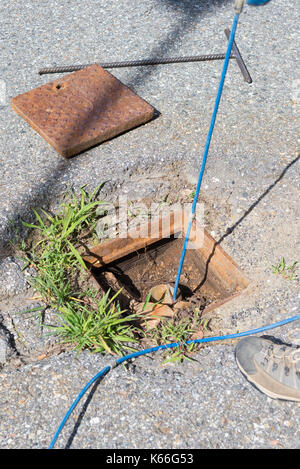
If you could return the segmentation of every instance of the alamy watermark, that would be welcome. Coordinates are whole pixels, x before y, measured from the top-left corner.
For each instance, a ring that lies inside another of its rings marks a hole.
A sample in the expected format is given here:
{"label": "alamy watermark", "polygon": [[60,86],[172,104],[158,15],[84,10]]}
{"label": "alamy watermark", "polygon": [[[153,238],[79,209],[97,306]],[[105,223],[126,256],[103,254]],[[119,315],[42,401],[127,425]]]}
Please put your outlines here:
{"label": "alamy watermark", "polygon": [[96,227],[96,231],[99,238],[103,239],[128,238],[146,238],[157,239],[174,237],[177,238],[184,238],[188,228],[190,221],[192,221],[191,230],[189,238],[188,249],[198,249],[203,245],[204,237],[204,204],[198,203],[195,214],[191,217],[192,203],[179,204],[155,203],[148,205],[141,202],[131,203],[126,196],[120,196],[117,204],[105,202],[99,206],[97,212],[100,217]]}

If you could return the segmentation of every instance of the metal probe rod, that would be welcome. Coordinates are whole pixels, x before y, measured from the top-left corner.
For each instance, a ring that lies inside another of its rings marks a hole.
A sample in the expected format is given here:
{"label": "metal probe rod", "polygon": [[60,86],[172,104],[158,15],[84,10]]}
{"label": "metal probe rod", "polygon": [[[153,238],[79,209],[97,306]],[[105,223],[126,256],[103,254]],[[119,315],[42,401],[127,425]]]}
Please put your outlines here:
{"label": "metal probe rod", "polygon": [[[125,67],[146,66],[150,66],[163,64],[182,63],[194,62],[203,61],[224,60],[226,54],[211,54],[207,55],[192,56],[180,57],[173,57],[150,59],[146,59],[127,61],[105,62],[97,64],[103,68],[118,68]],[[92,64],[81,64],[79,65],[74,65],[42,68],[39,72],[40,75],[47,74],[60,73],[64,73],[76,71],[84,68]],[[236,58],[233,54],[230,58]]]}
{"label": "metal probe rod", "polygon": [[190,236],[192,226],[196,213],[196,208],[206,163],[217,115],[222,94],[229,63],[229,59],[231,54],[232,49],[239,19],[239,13],[236,12],[234,17],[232,29],[230,36],[226,55],[224,63],[220,81],[214,108],[208,133],[201,166],[197,185],[190,215],[189,223],[185,234],[184,245],[182,250],[175,282],[173,296],[173,302],[175,302],[177,298],[177,294],[181,273]]}
{"label": "metal probe rod", "polygon": [[[226,58],[226,54],[222,53],[214,53],[216,54],[211,54],[191,56],[186,56],[159,58],[154,58],[135,60],[93,63],[98,65],[105,69],[108,68],[119,68],[143,66],[151,66],[165,64],[185,63],[220,60],[224,60]],[[61,73],[67,73],[80,70],[92,64],[79,64],[77,65],[59,66],[43,68],[39,70],[39,75]],[[229,58],[232,59],[236,59],[237,63],[244,78],[247,83],[252,83],[252,79],[247,68],[238,48],[234,40],[232,48],[232,52]],[[225,30],[225,35],[229,41],[231,31],[227,27]]]}

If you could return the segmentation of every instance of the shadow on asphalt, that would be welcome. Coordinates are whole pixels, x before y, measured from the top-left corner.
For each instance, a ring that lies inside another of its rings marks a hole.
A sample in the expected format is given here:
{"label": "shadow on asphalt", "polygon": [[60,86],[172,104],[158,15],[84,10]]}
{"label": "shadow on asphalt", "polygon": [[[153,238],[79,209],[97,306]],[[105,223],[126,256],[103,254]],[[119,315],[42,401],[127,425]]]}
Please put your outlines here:
{"label": "shadow on asphalt", "polygon": [[[53,190],[51,198],[49,195],[49,187],[54,188],[59,186],[60,182],[63,178],[65,171],[71,164],[69,160],[59,160],[55,168],[51,167],[51,171],[47,181],[40,184],[31,200],[25,201],[19,205],[18,209],[7,225],[0,228],[0,260],[13,252],[9,242],[14,236],[14,227],[18,227],[21,237],[23,228],[21,221],[25,214],[33,209],[37,209],[42,207],[46,208],[47,204],[54,198]],[[159,0],[175,9],[173,14],[180,16],[177,23],[169,34],[152,49],[151,58],[161,57],[168,53],[175,47],[176,43],[182,39],[192,24],[197,22],[198,17],[204,14],[208,10],[214,8],[218,8],[232,0]],[[150,80],[153,73],[155,73],[155,67],[143,67],[135,70],[135,75],[126,85],[130,88],[140,85]],[[89,126],[89,119],[84,119],[84,123],[79,122],[78,125],[82,130]],[[101,107],[106,106],[106,102],[101,102]],[[115,99],[119,99],[116,94]],[[89,113],[92,117],[93,112]],[[100,103],[95,104],[100,106]]]}
{"label": "shadow on asphalt", "polygon": [[221,244],[244,220],[255,208],[269,193],[284,177],[287,171],[295,164],[300,161],[300,154],[286,166],[278,177],[257,199],[232,226],[228,228],[224,235],[214,244],[211,252],[207,260],[206,266],[203,278],[200,283],[196,288],[195,291],[199,290],[205,282],[207,278],[209,266],[211,260],[215,253],[217,246]]}
{"label": "shadow on asphalt", "polygon": [[79,428],[82,421],[84,417],[90,403],[100,383],[105,377],[105,375],[96,380],[86,399],[83,405],[79,415],[75,423],[72,431],[68,439],[64,449],[70,449],[71,446]]}

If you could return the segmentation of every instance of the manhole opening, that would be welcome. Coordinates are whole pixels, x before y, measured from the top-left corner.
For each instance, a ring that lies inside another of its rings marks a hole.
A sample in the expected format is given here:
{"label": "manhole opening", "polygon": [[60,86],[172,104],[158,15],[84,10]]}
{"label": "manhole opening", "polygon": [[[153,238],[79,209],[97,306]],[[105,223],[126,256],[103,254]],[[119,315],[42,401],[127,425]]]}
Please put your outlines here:
{"label": "manhole opening", "polygon": [[[135,300],[140,302],[144,302],[148,294],[153,287],[160,284],[167,284],[174,285],[178,266],[178,262],[182,248],[183,243],[181,239],[177,239],[173,236],[167,239],[162,239],[155,243],[145,247],[118,260],[107,266],[97,269],[92,269],[92,274],[97,281],[100,287],[104,292],[110,289],[113,295],[122,288],[122,290],[120,298],[124,307],[128,307],[131,300]],[[197,254],[190,251],[186,256],[179,286],[182,300],[189,301],[190,299],[194,301],[198,299],[203,308],[222,296],[220,292],[216,292],[212,286],[207,281],[199,288],[203,276],[197,264]]]}
{"label": "manhole opening", "polygon": [[[144,246],[101,267],[92,267],[91,272],[103,293],[110,291],[112,296],[122,288],[119,299],[122,308],[128,308],[131,301],[144,302],[152,288],[161,284],[169,284],[173,287],[176,276],[179,260],[183,245],[183,239],[178,237],[178,233],[168,238],[163,238],[149,245]],[[210,241],[211,249],[204,254],[202,250],[194,249],[187,250],[179,285],[180,295],[180,300],[191,303],[204,312],[210,311],[237,295],[248,285],[248,281],[240,271],[237,266],[223,250],[217,246],[213,239],[206,233],[205,238]]]}

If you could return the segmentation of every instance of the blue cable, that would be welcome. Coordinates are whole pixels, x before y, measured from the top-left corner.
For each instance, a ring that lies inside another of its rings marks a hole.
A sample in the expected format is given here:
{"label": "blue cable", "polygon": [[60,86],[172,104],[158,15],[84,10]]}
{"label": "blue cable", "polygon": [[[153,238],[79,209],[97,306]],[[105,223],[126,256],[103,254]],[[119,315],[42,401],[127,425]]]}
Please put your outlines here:
{"label": "blue cable", "polygon": [[[236,13],[234,19],[222,73],[218,92],[213,113],[208,135],[198,181],[191,212],[191,216],[185,238],[183,250],[181,256],[174,289],[173,300],[175,303],[179,281],[184,259],[191,228],[194,217],[204,171],[211,140],[213,132],[224,84],[232,49],[239,18],[239,13]],[[137,357],[158,351],[177,347],[181,346],[181,343],[175,342],[135,352],[117,359],[114,365],[105,367],[91,379],[81,391],[70,407],[58,428],[49,446],[49,450],[53,448],[56,441],[63,428],[75,407],[90,387],[98,380],[106,374],[113,368],[126,361]],[[300,314],[270,325],[244,332],[222,336],[209,337],[201,339],[190,340],[185,343],[186,345],[204,343],[237,338],[259,333],[287,324],[300,319]],[[248,4],[261,4],[266,3],[270,0],[248,0]]]}
{"label": "blue cable", "polygon": [[230,58],[237,27],[239,18],[239,13],[236,13],[234,17],[232,29],[225,58],[220,82],[213,113],[208,134],[201,167],[198,181],[192,206],[190,218],[184,242],[184,244],[179,263],[179,265],[175,282],[173,297],[173,302],[175,302],[177,297],[177,293],[179,282],[190,234],[191,229],[194,218],[201,185],[206,163],[211,141],[216,119],[221,98],[225,80]]}
{"label": "blue cable", "polygon": [[[135,352],[117,359],[113,366],[107,366],[104,368],[91,379],[81,391],[76,398],[65,415],[54,436],[48,448],[49,449],[53,449],[55,443],[65,424],[76,406],[88,389],[98,380],[106,374],[112,369],[118,365],[128,360],[157,351],[178,347],[182,345],[182,343],[174,342],[175,343],[166,344]],[[200,339],[190,340],[185,343],[186,345],[212,342],[215,341],[231,339],[242,337],[249,335],[255,334],[278,327],[282,326],[300,319],[300,314],[292,317],[272,324],[248,331],[239,333],[222,336],[208,337]]]}

